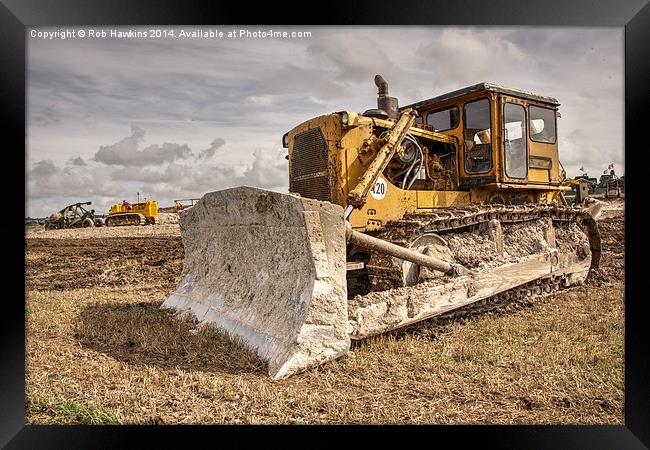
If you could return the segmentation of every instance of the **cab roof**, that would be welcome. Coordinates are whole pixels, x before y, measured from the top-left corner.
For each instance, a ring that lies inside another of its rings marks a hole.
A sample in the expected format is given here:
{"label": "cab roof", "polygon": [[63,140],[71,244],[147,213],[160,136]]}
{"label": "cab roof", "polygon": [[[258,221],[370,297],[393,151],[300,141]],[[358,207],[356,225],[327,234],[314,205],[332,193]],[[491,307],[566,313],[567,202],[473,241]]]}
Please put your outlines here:
{"label": "cab roof", "polygon": [[487,82],[483,82],[432,98],[398,108],[401,110],[408,108],[417,109],[431,105],[447,100],[463,96],[467,94],[486,91],[494,92],[537,101],[556,106],[561,104],[554,98],[540,95],[518,89],[510,88]]}

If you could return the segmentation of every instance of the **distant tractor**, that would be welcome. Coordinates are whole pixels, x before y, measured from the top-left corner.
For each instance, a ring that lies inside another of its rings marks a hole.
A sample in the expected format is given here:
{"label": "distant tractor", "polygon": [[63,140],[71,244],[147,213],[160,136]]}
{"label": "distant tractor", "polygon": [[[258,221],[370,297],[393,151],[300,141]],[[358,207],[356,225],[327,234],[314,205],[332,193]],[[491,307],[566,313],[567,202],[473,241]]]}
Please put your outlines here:
{"label": "distant tractor", "polygon": [[87,202],[81,202],[69,205],[58,212],[53,213],[47,220],[45,224],[45,229],[51,229],[86,228],[104,225],[104,219],[95,216],[95,212],[92,208],[90,211],[85,209],[82,205],[91,205],[90,201]]}
{"label": "distant tractor", "polygon": [[125,200],[121,203],[115,204],[111,207],[105,220],[106,226],[152,225],[159,223],[159,218],[158,205],[155,200],[151,200],[132,204]]}
{"label": "distant tractor", "polygon": [[178,213],[179,212],[186,209],[193,207],[200,199],[193,198],[190,198],[186,199],[178,199],[174,200],[174,211]]}
{"label": "distant tractor", "polygon": [[618,178],[615,176],[608,180],[606,184],[605,197],[608,198],[620,197],[620,188]]}
{"label": "distant tractor", "polygon": [[609,173],[607,173],[607,169],[604,173],[600,178],[600,186],[604,189],[606,198],[611,198],[620,197],[620,178],[616,175],[612,164],[608,167]]}

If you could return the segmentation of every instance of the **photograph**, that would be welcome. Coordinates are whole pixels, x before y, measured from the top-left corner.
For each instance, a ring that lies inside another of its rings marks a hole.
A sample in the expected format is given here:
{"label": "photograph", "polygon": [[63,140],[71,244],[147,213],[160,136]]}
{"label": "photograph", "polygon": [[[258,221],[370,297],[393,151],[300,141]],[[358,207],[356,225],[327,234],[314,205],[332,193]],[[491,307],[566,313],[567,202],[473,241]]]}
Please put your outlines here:
{"label": "photograph", "polygon": [[26,273],[25,421],[30,424],[565,424],[618,425],[624,424],[625,156],[625,36],[624,27],[485,26],[35,26],[26,28],[26,194],[25,243]]}

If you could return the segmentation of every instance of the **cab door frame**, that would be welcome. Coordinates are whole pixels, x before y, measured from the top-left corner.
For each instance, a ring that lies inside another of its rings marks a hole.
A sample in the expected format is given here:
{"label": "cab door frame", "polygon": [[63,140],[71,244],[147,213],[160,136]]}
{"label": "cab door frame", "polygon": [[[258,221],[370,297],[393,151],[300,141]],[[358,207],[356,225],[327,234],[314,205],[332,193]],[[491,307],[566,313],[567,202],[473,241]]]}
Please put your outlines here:
{"label": "cab door frame", "polygon": [[[498,96],[490,92],[482,92],[478,95],[474,95],[469,98],[464,98],[457,104],[461,110],[461,115],[459,147],[458,169],[459,173],[459,188],[461,189],[493,182],[497,181],[499,160],[498,161],[495,140],[495,136],[498,136],[498,132],[495,128],[497,121],[498,111],[497,100]],[[489,122],[490,149],[488,153],[490,160],[490,167],[487,171],[474,173],[468,172],[466,167],[467,147],[465,137],[465,131],[467,122],[466,105],[482,100],[488,100]]]}
{"label": "cab door frame", "polygon": [[[522,99],[504,94],[499,95],[498,107],[499,111],[498,118],[499,123],[498,126],[497,152],[499,161],[499,171],[498,176],[503,182],[519,184],[527,184],[530,172],[529,168],[530,162],[530,140],[528,122],[529,118],[528,107],[528,102]],[[526,171],[526,175],[522,178],[512,177],[508,175],[506,165],[505,145],[506,141],[505,130],[506,120],[505,110],[506,104],[514,104],[522,107],[524,114],[522,126],[522,130],[525,130],[526,159],[525,163]]]}

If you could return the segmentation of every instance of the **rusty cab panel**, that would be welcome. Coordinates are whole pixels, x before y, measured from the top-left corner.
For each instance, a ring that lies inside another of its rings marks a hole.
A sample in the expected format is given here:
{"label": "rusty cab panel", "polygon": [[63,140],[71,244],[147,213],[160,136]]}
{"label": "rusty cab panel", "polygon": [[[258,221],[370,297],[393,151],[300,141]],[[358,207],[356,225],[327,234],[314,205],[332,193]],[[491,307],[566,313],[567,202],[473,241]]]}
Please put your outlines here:
{"label": "rusty cab panel", "polygon": [[561,182],[556,122],[557,108],[553,105],[505,95],[501,95],[499,104],[501,119],[500,123],[498,152],[500,157],[500,164],[503,168],[500,181],[504,183],[521,184],[550,185],[558,186]]}
{"label": "rusty cab panel", "polygon": [[471,190],[471,202],[509,202],[508,199],[518,199],[522,201],[552,201],[558,196],[562,179],[558,153],[556,117],[558,103],[555,99],[513,89],[505,88],[487,83],[481,83],[437,98],[409,105],[417,109],[420,115],[419,121],[442,133],[458,138],[457,177],[459,190]]}
{"label": "rusty cab panel", "polygon": [[493,129],[497,128],[497,96],[493,93],[480,88],[461,95],[451,95],[438,101],[427,101],[411,106],[416,108],[421,117],[420,121],[439,132],[455,137],[458,143],[457,170],[458,189],[465,190],[471,187],[497,182],[496,176],[495,151],[493,143]]}

